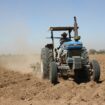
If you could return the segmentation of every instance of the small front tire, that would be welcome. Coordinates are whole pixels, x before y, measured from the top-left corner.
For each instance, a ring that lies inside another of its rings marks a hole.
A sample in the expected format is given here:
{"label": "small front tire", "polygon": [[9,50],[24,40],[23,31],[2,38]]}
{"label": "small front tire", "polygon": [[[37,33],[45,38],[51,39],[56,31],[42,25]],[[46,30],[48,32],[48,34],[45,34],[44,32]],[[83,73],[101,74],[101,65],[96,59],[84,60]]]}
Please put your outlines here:
{"label": "small front tire", "polygon": [[91,80],[98,82],[100,78],[100,65],[99,64],[96,60],[92,60],[90,63],[90,69],[91,67],[90,76]]}
{"label": "small front tire", "polygon": [[58,80],[57,67],[57,66],[55,62],[51,62],[50,65],[50,82],[54,84],[55,84],[59,81]]}

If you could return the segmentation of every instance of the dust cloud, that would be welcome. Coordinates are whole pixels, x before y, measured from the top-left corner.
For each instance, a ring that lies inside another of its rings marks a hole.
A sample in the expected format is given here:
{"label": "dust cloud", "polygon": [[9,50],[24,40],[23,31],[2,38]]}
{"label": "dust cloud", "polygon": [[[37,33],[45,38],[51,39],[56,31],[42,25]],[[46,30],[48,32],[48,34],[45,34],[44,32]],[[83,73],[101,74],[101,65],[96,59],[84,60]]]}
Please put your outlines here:
{"label": "dust cloud", "polygon": [[0,58],[0,67],[5,68],[3,69],[7,69],[11,71],[17,71],[21,73],[30,73],[36,70],[38,66],[40,63],[40,55],[38,54],[34,54],[36,55],[1,55]]}
{"label": "dust cloud", "polygon": [[[0,25],[0,30],[2,34],[0,36],[1,37],[0,42],[1,42],[0,47],[0,67],[2,67],[2,68],[14,71],[18,71],[22,73],[26,73],[33,72],[34,68],[35,70],[36,64],[38,64],[40,61],[40,54],[38,54],[37,49],[36,45],[37,46],[38,46],[36,42],[35,41],[31,41],[32,37],[33,37],[32,34],[32,30],[28,23],[26,24],[25,20],[23,19],[15,19],[11,20],[10,18],[10,22],[9,20],[7,24],[5,21],[5,23]],[[35,40],[37,40],[36,38]]]}
{"label": "dust cloud", "polygon": [[36,42],[31,40],[35,40],[33,39],[34,37],[36,41],[37,40],[39,40],[35,38],[35,35],[33,37],[32,32],[32,30],[30,26],[28,25],[30,24],[25,24],[27,23],[23,20],[14,20],[16,19],[12,20],[6,24],[5,22],[5,24],[0,26],[0,30],[2,34],[0,36],[2,40],[0,40],[1,41],[0,48],[0,54],[9,54],[7,53],[12,54],[27,54],[34,53],[38,51],[37,46],[38,46]]}

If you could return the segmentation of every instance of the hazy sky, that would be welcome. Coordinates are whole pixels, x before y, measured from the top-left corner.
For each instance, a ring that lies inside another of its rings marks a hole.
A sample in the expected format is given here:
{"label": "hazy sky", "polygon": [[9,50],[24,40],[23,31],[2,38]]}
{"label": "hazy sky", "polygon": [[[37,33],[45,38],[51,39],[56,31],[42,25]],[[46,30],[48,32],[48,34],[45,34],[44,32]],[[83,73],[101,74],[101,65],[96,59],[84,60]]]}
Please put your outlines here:
{"label": "hazy sky", "polygon": [[[88,49],[93,48],[98,50],[99,49],[105,49],[105,21],[105,0],[0,0],[0,53],[12,53],[35,52],[40,52],[41,47],[42,47],[47,43],[48,39],[46,40],[44,39],[48,36],[50,36],[50,32],[48,31],[48,27],[53,26],[72,26],[73,24],[73,16],[77,16],[79,27],[79,35],[81,35],[81,40]],[[60,35],[59,33],[58,36]]]}

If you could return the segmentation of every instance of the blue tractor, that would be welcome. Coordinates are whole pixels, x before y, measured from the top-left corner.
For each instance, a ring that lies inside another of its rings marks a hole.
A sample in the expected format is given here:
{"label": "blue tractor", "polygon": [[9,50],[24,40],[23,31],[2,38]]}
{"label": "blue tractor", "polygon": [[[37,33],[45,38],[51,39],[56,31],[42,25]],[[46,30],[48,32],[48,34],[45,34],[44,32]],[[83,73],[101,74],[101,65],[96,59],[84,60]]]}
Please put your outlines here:
{"label": "blue tractor", "polygon": [[[59,78],[61,77],[65,79],[72,77],[77,81],[80,82],[86,81],[85,82],[92,80],[98,82],[100,78],[100,66],[98,62],[95,59],[90,61],[89,58],[87,50],[79,40],[80,40],[80,36],[78,36],[78,28],[79,28],[77,24],[76,17],[74,17],[74,26],[72,27],[50,27],[51,35],[52,43],[45,45],[45,46],[41,51],[41,75],[43,79],[48,79],[52,82],[51,83],[55,84],[59,82]],[[54,31],[63,31],[68,32],[68,37],[65,38],[68,40],[62,41],[62,37],[54,37],[53,34]],[[54,39],[60,39],[62,42],[61,42],[59,47],[55,48],[54,43]],[[74,36],[71,36],[71,32],[74,31]]]}

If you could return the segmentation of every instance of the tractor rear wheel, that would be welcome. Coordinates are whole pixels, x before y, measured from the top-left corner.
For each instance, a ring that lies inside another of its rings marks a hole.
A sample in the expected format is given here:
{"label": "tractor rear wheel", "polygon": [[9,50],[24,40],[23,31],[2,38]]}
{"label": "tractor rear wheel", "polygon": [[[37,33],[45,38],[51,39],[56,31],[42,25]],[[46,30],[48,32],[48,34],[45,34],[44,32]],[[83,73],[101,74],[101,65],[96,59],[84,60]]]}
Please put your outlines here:
{"label": "tractor rear wheel", "polygon": [[94,81],[98,82],[100,78],[100,67],[99,63],[95,60],[92,60],[90,63],[90,70],[91,68],[90,73],[90,79]]}
{"label": "tractor rear wheel", "polygon": [[49,79],[49,67],[50,63],[53,59],[52,54],[52,50],[46,47],[44,48],[42,48],[41,53],[41,78],[44,79]]}
{"label": "tractor rear wheel", "polygon": [[55,84],[59,81],[58,80],[57,67],[57,66],[55,62],[51,62],[50,65],[50,82],[54,84]]}

